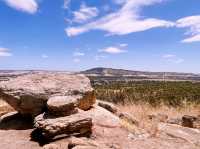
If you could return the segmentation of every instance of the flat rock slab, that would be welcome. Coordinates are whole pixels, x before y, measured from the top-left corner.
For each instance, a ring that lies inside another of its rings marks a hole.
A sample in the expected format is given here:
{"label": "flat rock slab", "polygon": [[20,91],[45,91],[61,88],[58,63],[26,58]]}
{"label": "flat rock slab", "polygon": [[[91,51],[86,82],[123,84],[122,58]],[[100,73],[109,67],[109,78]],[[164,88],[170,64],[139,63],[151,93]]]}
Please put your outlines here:
{"label": "flat rock slab", "polygon": [[22,114],[30,114],[34,116],[40,114],[45,107],[48,99],[53,96],[67,96],[80,95],[83,97],[79,103],[80,107],[85,110],[89,108],[95,102],[95,98],[93,90],[90,83],[89,79],[83,75],[79,74],[72,74],[61,72],[32,72],[24,74],[9,79],[6,81],[0,81],[0,97],[11,105],[14,109],[18,111]]}
{"label": "flat rock slab", "polygon": [[160,123],[158,129],[163,132],[172,137],[181,139],[196,146],[200,147],[200,130],[196,129],[195,129],[184,127],[177,125],[164,123]]}
{"label": "flat rock slab", "polygon": [[84,112],[79,112],[79,113],[68,116],[62,117],[53,117],[49,116],[46,114],[41,114],[35,118],[35,122],[34,125],[36,129],[41,135],[43,137],[46,139],[52,139],[57,136],[66,134],[67,135],[78,135],[91,134],[92,130],[92,118],[88,117]]}

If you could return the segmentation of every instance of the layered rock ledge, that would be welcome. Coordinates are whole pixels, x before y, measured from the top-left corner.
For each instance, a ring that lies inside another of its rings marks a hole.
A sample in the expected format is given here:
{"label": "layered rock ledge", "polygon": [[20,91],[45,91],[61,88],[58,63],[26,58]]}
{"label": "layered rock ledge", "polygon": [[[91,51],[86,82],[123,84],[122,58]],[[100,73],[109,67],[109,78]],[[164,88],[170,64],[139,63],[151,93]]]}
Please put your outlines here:
{"label": "layered rock ledge", "polygon": [[61,72],[32,72],[24,74],[14,77],[10,78],[4,81],[1,81],[0,86],[0,97],[12,106],[16,110],[22,114],[26,115],[27,114],[35,116],[43,112],[46,107],[46,104],[49,98],[56,96],[79,96],[78,103],[78,108],[85,110],[89,109],[95,102],[94,92],[91,86],[89,79],[83,75],[79,74],[72,74]]}

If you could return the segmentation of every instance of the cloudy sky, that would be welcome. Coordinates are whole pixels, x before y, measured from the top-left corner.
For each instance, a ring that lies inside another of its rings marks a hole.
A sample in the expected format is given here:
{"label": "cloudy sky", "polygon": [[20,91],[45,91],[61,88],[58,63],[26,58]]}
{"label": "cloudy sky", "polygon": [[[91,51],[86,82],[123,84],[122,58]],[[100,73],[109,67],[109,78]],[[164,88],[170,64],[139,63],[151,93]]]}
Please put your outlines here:
{"label": "cloudy sky", "polygon": [[200,0],[0,0],[0,69],[36,69],[59,70],[82,70],[94,67],[108,67],[129,69],[136,70],[159,71],[193,72],[200,73]]}

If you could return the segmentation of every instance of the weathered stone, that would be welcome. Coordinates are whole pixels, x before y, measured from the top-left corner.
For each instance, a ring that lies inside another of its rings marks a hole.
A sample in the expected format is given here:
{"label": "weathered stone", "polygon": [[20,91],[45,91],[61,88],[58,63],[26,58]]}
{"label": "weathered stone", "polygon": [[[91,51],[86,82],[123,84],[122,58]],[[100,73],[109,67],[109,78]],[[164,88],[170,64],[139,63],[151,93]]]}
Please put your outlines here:
{"label": "weathered stone", "polygon": [[186,115],[185,114],[182,118],[182,126],[186,127],[195,128],[200,128],[200,118],[198,117]]}
{"label": "weathered stone", "polygon": [[84,92],[86,93],[82,94],[82,97],[78,99],[78,107],[83,110],[89,110],[92,106],[93,105],[96,103],[96,99],[94,91],[90,91],[88,92]]}
{"label": "weathered stone", "polygon": [[79,113],[68,116],[62,117],[52,117],[44,113],[45,114],[41,114],[35,118],[35,120],[34,125],[37,130],[41,130],[39,131],[43,137],[47,139],[51,139],[55,137],[63,134],[70,135],[79,135],[90,134],[92,130],[92,119],[86,115],[85,114],[84,112],[79,112]]}
{"label": "weathered stone", "polygon": [[172,118],[168,120],[167,119],[167,123],[172,124],[182,125],[182,119],[180,118]]}
{"label": "weathered stone", "polygon": [[56,97],[51,97],[48,101],[47,103],[48,111],[51,115],[60,116],[65,116],[77,113],[79,111],[76,108],[78,104],[78,100],[77,99],[81,97],[79,96],[54,96]]}
{"label": "weathered stone", "polygon": [[187,127],[193,128],[193,123],[197,118],[193,116],[185,115],[182,117],[182,126]]}
{"label": "weathered stone", "polygon": [[107,102],[98,100],[97,102],[98,106],[99,106],[111,112],[112,113],[116,114],[119,110],[118,109],[114,104]]}
{"label": "weathered stone", "polygon": [[0,98],[1,98],[11,105],[14,109],[18,111],[22,114],[29,114],[33,116],[40,114],[46,107],[46,103],[49,98],[53,96],[70,96],[79,95],[83,97],[79,101],[79,107],[84,110],[88,109],[95,103],[95,99],[94,92],[91,86],[89,79],[83,75],[65,73],[53,72],[31,72],[24,74],[11,78],[6,81],[1,81],[0,86]]}
{"label": "weathered stone", "polygon": [[200,146],[200,130],[196,129],[195,129],[184,127],[177,125],[164,123],[160,123],[158,127],[159,131],[163,132],[170,136],[171,137],[181,139],[190,143],[197,146]]}
{"label": "weathered stone", "polygon": [[59,146],[55,144],[46,144],[48,145],[44,145],[43,148],[44,149],[59,149]]}
{"label": "weathered stone", "polygon": [[194,120],[193,127],[199,129],[200,129],[200,118],[198,118],[195,122]]}
{"label": "weathered stone", "polygon": [[68,149],[111,149],[111,148],[106,146],[106,145],[90,139],[86,138],[78,138],[72,137],[74,138],[71,138],[68,145]]}
{"label": "weathered stone", "polygon": [[119,116],[120,119],[124,120],[133,125],[134,125],[138,126],[139,124],[140,123],[129,114],[127,113],[120,113]]}
{"label": "weathered stone", "polygon": [[88,146],[77,146],[72,149],[108,149],[106,148],[98,147]]}
{"label": "weathered stone", "polygon": [[97,106],[95,106],[89,110],[87,111],[85,111],[85,115],[87,115],[92,118],[93,122],[94,125],[98,125],[99,126],[112,128],[116,127],[120,127],[121,125],[120,126],[120,121],[119,117],[118,117],[112,113],[105,109],[96,105]]}

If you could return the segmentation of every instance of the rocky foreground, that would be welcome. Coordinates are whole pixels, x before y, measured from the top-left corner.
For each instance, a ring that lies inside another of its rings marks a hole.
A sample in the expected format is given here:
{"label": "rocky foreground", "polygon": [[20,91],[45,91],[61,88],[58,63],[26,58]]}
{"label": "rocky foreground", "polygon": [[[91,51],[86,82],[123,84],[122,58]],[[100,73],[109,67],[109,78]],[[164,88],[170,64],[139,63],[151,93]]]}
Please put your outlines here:
{"label": "rocky foreground", "polygon": [[83,75],[76,74],[49,72],[31,72],[18,75],[6,79],[0,82],[0,97],[12,106],[17,111],[3,115],[0,119],[0,148],[7,149],[38,149],[42,148],[47,149],[200,149],[200,117],[196,116],[183,116],[182,119],[170,119],[165,115],[149,115],[149,119],[157,122],[156,131],[155,133],[151,133],[141,128],[140,127],[140,122],[134,119],[131,115],[122,112],[115,106],[113,104],[101,101],[96,101],[93,89],[92,88],[89,79]]}

